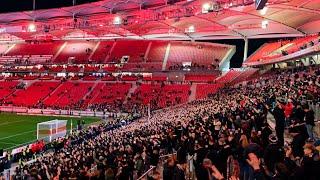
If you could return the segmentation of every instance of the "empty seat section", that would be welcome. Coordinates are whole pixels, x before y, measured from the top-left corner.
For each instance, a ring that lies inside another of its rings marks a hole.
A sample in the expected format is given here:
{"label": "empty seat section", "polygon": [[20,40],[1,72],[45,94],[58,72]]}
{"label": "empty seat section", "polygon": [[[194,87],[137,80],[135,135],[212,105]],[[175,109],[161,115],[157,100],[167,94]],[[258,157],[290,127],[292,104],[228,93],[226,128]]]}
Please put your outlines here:
{"label": "empty seat section", "polygon": [[20,83],[17,81],[0,81],[0,100],[2,100],[6,97],[12,93],[16,90],[16,86]]}
{"label": "empty seat section", "polygon": [[99,63],[104,62],[104,61],[109,53],[111,49],[114,42],[112,41],[101,41],[99,45],[94,53],[91,58],[92,61],[97,62]]}
{"label": "empty seat section", "polygon": [[186,74],[185,77],[185,81],[198,82],[208,82],[213,81],[217,78],[218,74]]}
{"label": "empty seat section", "polygon": [[37,104],[42,100],[60,84],[60,82],[35,82],[25,89],[18,90],[8,98],[7,99],[6,101],[11,103],[16,106],[22,106],[29,107],[33,106]]}
{"label": "empty seat section", "polygon": [[52,94],[44,101],[44,105],[50,107],[52,107],[64,109],[75,108],[79,108],[81,104],[80,100],[90,91],[94,83],[76,82],[69,82],[69,81],[64,83],[55,90],[53,94]]}
{"label": "empty seat section", "polygon": [[241,72],[242,73],[231,82],[235,83],[239,83],[243,81],[250,80],[251,77],[255,75],[258,71],[258,69],[252,68],[248,68],[250,69],[246,69]]}
{"label": "empty seat section", "polygon": [[58,42],[50,43],[41,43],[37,44],[25,43],[17,44],[5,55],[11,56],[24,55],[22,56],[31,55],[54,55],[56,54],[63,43],[62,41],[56,41]]}
{"label": "empty seat section", "polygon": [[197,84],[196,91],[196,99],[201,99],[206,98],[209,94],[213,94],[217,92],[218,91],[221,86],[222,88],[222,84]]}
{"label": "empty seat section", "polygon": [[122,70],[127,70],[127,71],[131,70],[135,71],[133,70],[146,71],[161,71],[162,69],[162,62],[148,62],[150,63],[146,62],[148,63],[128,63],[124,64]]}
{"label": "empty seat section", "polygon": [[289,46],[285,49],[288,53],[292,53],[297,51],[301,48],[300,47],[306,44],[309,45],[310,42],[318,39],[318,36],[316,35],[312,35],[314,36],[309,36],[301,38],[298,38],[294,40],[291,43],[290,41],[290,46]]}
{"label": "empty seat section", "polygon": [[0,56],[4,55],[7,50],[13,45],[11,44],[0,44]]}
{"label": "empty seat section", "polygon": [[82,102],[82,107],[87,108],[91,101],[92,101],[98,96],[101,90],[106,84],[104,83],[97,83],[93,90],[89,93],[91,94],[88,94],[84,100],[83,104]]}
{"label": "empty seat section", "polygon": [[78,66],[67,66],[66,71],[67,72],[79,72],[81,68]]}
{"label": "empty seat section", "polygon": [[229,71],[225,74],[216,80],[217,83],[229,83],[231,82],[241,74],[242,72],[238,70],[231,69],[230,71]]}
{"label": "empty seat section", "polygon": [[217,65],[223,58],[226,54],[228,50],[228,48],[227,47],[217,46],[199,43],[190,43],[172,42],[168,59],[167,68],[174,65],[182,65],[183,62],[192,62],[193,64],[204,65],[210,65],[215,64]]}
{"label": "empty seat section", "polygon": [[248,58],[245,62],[246,63],[248,63],[260,61],[266,56],[267,56],[271,53],[280,48],[282,44],[281,42],[276,42],[272,43],[269,43],[265,44],[261,47],[249,57]]}
{"label": "empty seat section", "polygon": [[166,49],[168,45],[168,42],[164,41],[152,41],[152,42],[147,58],[147,62],[163,62],[164,57],[165,55]]}
{"label": "empty seat section", "polygon": [[50,72],[61,72],[65,69],[61,66],[51,66],[53,67],[49,67],[48,70]]}
{"label": "empty seat section", "polygon": [[185,103],[189,100],[188,99],[190,91],[190,86],[188,85],[181,85],[175,84],[171,85],[149,84],[142,84],[141,86],[137,88],[132,99],[133,102],[140,103],[146,105],[150,103],[152,109],[164,108],[164,107]]}
{"label": "empty seat section", "polygon": [[91,66],[88,65],[84,66],[84,72],[98,72],[100,69],[100,67],[95,66]]}
{"label": "empty seat section", "polygon": [[110,62],[120,62],[121,58],[124,56],[129,56],[129,62],[132,63],[138,62],[142,62],[144,61],[144,57],[149,43],[149,41],[117,41],[115,46],[112,52],[111,51],[111,55],[108,60]]}
{"label": "empty seat section", "polygon": [[[119,102],[123,102],[125,99],[128,93],[130,88],[131,88],[132,84],[128,83],[107,83],[103,85],[102,88],[97,88],[92,92],[93,93],[89,96],[93,98],[92,99],[89,104],[89,108],[90,106],[105,105],[115,105],[117,101]],[[101,87],[101,85],[98,86]]]}
{"label": "empty seat section", "polygon": [[72,62],[77,63],[87,63],[88,61],[88,59],[94,48],[96,44],[96,42],[84,41],[78,41],[72,42],[74,41],[68,41],[66,45],[61,52],[57,58],[56,56],[55,62],[58,63],[64,63],[68,62],[69,59],[73,59]]}

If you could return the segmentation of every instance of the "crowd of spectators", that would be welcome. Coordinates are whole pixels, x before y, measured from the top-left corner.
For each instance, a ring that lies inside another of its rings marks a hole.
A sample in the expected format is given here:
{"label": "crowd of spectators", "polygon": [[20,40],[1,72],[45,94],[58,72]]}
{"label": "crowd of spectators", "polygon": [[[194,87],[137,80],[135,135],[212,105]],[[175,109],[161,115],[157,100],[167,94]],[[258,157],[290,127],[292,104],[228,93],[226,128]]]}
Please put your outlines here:
{"label": "crowd of spectators", "polygon": [[[320,166],[319,143],[313,129],[315,125],[315,114],[308,104],[320,102],[320,71],[318,67],[310,67],[293,70],[285,71],[257,79],[245,86],[231,87],[225,88],[215,94],[210,95],[208,99],[195,101],[172,109],[165,109],[151,113],[151,117],[143,117],[137,120],[124,123],[123,121],[106,123],[80,131],[56,142],[53,149],[44,153],[33,163],[26,165],[22,165],[16,169],[13,179],[116,179],[124,180],[135,179],[152,166],[160,166],[164,168],[156,168],[148,179],[185,180],[191,166],[195,169],[194,173],[198,180],[225,179],[317,179]],[[165,163],[160,164],[160,155],[176,153],[169,157]],[[275,134],[269,124],[271,113],[275,120]],[[285,127],[289,128],[288,137],[284,138]]]}

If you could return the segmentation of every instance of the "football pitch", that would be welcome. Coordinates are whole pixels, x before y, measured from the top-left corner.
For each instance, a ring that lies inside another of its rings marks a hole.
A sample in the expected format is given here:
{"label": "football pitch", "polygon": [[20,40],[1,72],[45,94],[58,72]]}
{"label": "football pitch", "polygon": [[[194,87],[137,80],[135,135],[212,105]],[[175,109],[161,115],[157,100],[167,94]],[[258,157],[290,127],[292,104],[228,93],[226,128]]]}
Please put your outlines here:
{"label": "football pitch", "polygon": [[[77,120],[80,118],[74,117],[64,117],[58,116],[60,117],[50,116],[41,116],[21,115],[6,113],[0,113],[0,149],[12,149],[17,147],[31,142],[36,140],[37,132],[36,134],[37,128],[37,123],[48,121],[56,119],[64,120],[68,120],[67,129],[70,130],[71,126],[71,119],[73,123],[73,128],[75,128],[77,124]],[[85,125],[90,124],[98,121],[101,119],[90,117],[82,117],[81,119],[85,120]]]}

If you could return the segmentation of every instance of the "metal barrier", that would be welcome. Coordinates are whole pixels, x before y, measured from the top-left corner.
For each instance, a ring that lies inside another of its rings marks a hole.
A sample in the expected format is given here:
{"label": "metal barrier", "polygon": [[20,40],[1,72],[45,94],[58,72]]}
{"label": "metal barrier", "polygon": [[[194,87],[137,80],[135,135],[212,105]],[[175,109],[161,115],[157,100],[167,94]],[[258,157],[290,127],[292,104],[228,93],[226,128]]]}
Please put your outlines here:
{"label": "metal barrier", "polygon": [[186,179],[191,180],[195,180],[196,178],[195,174],[195,170],[194,163],[193,162],[195,157],[194,155],[190,156],[188,154],[187,165]]}
{"label": "metal barrier", "polygon": [[153,171],[154,170],[156,169],[156,166],[151,166],[151,168],[149,169],[136,180],[143,180],[147,179],[148,175],[149,177],[150,175]]}

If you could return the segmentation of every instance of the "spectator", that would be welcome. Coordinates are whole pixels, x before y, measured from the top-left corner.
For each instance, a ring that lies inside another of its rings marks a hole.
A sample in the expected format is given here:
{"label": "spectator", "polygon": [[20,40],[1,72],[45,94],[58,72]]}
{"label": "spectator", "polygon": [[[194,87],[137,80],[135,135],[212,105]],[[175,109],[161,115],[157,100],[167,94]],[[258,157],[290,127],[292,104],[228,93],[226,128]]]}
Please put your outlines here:
{"label": "spectator", "polygon": [[307,131],[309,136],[309,140],[314,141],[315,139],[313,130],[315,125],[314,119],[315,121],[314,111],[311,109],[310,109],[308,105],[305,105],[304,109],[305,113],[305,120]]}

